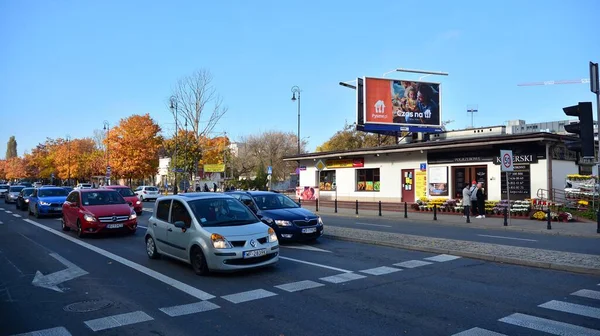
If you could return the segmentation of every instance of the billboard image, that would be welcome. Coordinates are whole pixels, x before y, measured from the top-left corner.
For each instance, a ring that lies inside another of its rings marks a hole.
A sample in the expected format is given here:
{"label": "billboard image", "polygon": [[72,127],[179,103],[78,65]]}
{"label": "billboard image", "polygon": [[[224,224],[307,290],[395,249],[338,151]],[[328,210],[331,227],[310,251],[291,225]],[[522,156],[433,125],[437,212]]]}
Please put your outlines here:
{"label": "billboard image", "polygon": [[441,88],[439,83],[364,77],[363,97],[363,121],[365,125],[374,124],[395,126],[394,128],[402,130],[402,126],[441,127]]}

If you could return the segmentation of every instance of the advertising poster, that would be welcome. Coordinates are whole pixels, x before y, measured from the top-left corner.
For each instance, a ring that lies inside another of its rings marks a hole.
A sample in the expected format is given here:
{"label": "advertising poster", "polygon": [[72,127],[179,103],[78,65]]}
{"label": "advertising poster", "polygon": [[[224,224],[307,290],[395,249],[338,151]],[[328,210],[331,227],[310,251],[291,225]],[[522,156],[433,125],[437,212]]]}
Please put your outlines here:
{"label": "advertising poster", "polygon": [[296,190],[296,198],[302,200],[302,201],[307,200],[315,200],[319,198],[319,187],[305,186],[303,187],[297,187]]}
{"label": "advertising poster", "polygon": [[415,187],[415,196],[417,200],[422,198],[426,198],[427,196],[427,172],[425,171],[416,171],[415,174],[415,179],[414,183]]}
{"label": "advertising poster", "polygon": [[428,178],[429,186],[429,196],[449,196],[448,179],[448,167],[429,167],[429,180]]}

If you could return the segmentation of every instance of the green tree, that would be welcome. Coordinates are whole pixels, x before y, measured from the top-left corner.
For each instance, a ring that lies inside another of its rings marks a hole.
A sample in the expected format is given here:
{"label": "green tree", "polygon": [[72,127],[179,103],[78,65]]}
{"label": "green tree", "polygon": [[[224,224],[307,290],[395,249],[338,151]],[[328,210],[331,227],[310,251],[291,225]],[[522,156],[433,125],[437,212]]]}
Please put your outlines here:
{"label": "green tree", "polygon": [[17,142],[15,138],[15,136],[11,136],[8,141],[7,144],[6,156],[6,160],[17,157]]}
{"label": "green tree", "polygon": [[357,130],[354,125],[346,123],[345,124],[342,130],[338,131],[328,140],[320,146],[317,147],[317,152],[350,150],[355,149],[392,145],[396,144],[396,136],[388,136],[369,133]]}

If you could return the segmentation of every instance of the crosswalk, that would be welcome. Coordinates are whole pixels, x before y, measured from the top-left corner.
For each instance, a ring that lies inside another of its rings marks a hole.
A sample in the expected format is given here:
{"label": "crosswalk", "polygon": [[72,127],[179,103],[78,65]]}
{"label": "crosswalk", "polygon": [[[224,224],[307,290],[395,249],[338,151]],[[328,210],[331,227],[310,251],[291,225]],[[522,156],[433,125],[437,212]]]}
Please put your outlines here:
{"label": "crosswalk", "polygon": [[[592,323],[599,328],[594,329],[574,324],[523,313],[514,313],[497,320],[502,323],[522,328],[524,330],[514,335],[524,335],[535,331],[553,335],[582,336],[600,336],[600,321]],[[564,316],[575,316],[585,319],[600,320],[600,291],[586,289],[582,289],[575,292],[571,293],[570,300],[582,300],[582,303],[578,303],[556,300],[552,300],[538,305],[537,307],[546,311],[550,311],[567,314]],[[510,336],[507,334],[479,327],[475,327],[470,329],[453,334],[452,336]]]}

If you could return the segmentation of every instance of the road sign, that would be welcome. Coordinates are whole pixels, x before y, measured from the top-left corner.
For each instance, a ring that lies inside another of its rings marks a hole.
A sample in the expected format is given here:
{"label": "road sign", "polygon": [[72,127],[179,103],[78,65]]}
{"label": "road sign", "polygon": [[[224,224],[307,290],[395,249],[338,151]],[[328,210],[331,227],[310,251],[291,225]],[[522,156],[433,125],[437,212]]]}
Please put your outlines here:
{"label": "road sign", "polygon": [[427,164],[425,163],[420,163],[420,171],[426,171]]}
{"label": "road sign", "polygon": [[267,169],[267,173],[268,175],[272,175],[272,166],[268,166]]}
{"label": "road sign", "polygon": [[322,160],[319,160],[316,164],[315,166],[318,171],[321,171],[325,169],[326,167],[326,166],[323,162]]}
{"label": "road sign", "polygon": [[511,172],[514,170],[513,161],[513,155],[512,150],[502,150],[500,151],[501,165],[501,171],[504,172]]}

